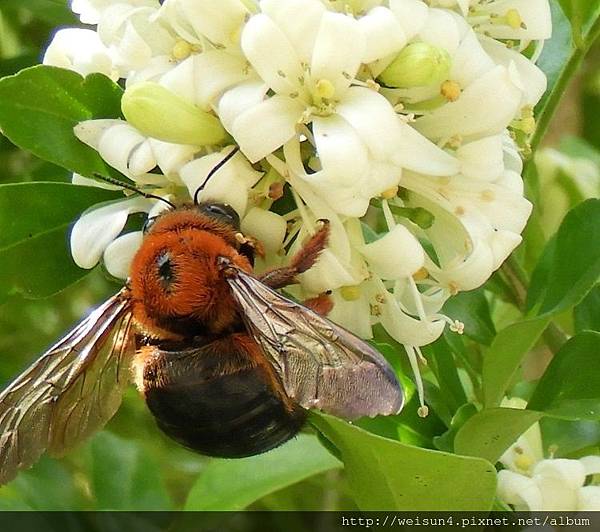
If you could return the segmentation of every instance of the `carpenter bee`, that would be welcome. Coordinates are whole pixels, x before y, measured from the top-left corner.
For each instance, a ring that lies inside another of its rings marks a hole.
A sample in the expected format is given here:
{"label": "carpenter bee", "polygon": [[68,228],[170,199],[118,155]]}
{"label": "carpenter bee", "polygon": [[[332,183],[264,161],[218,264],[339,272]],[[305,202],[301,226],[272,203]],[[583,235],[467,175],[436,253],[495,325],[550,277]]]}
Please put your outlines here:
{"label": "carpenter bee", "polygon": [[[287,266],[256,275],[253,271],[255,245],[241,234],[238,213],[225,203],[198,202],[196,193],[193,204],[172,207],[153,220],[132,263],[127,284],[54,345],[0,394],[0,483],[8,482],[22,469],[32,466],[44,452],[60,456],[105,425],[118,409],[124,390],[133,379],[162,431],[184,446],[205,455],[233,458],[259,454],[280,445],[297,434],[306,419],[307,409],[314,408],[346,419],[399,413],[403,403],[403,391],[390,365],[372,346],[324,317],[332,304],[325,294],[300,304],[275,291],[295,282],[297,275],[311,268],[327,243],[329,227],[325,220]],[[231,154],[211,171],[211,176]]]}

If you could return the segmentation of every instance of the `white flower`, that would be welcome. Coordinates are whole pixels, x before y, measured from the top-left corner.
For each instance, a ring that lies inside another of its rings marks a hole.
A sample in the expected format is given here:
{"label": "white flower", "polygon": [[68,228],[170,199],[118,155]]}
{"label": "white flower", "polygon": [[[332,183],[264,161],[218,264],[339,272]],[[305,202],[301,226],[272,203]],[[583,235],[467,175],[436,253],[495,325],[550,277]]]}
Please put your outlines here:
{"label": "white flower", "polygon": [[[600,456],[588,456],[578,459],[550,458],[545,460],[543,456],[541,434],[539,424],[535,422],[499,459],[506,469],[501,470],[498,475],[498,496],[505,502],[512,505],[519,511],[585,511],[600,510],[600,486],[586,484],[586,477],[600,473]],[[525,408],[526,402],[516,398],[503,401],[502,407]]]}
{"label": "white flower", "polygon": [[108,51],[101,41],[97,33],[91,30],[72,28],[58,30],[53,38],[44,55],[43,63],[49,65],[73,70],[84,76],[96,72],[104,74],[113,79],[117,78],[113,68],[113,63]]}
{"label": "white flower", "polygon": [[[81,29],[82,47],[58,33],[47,53],[47,62],[86,73],[96,70],[123,79],[127,88],[122,109],[128,120],[95,120],[82,122],[74,130],[79,139],[98,151],[105,161],[135,183],[139,190],[179,204],[198,198],[229,203],[240,214],[242,231],[262,242],[266,257],[257,259],[257,269],[285,264],[324,217],[330,221],[331,237],[317,264],[299,277],[300,286],[289,289],[300,300],[330,290],[334,306],[330,317],[367,339],[377,323],[405,348],[415,375],[424,416],[423,388],[419,373],[420,348],[438,339],[447,323],[454,332],[462,332],[462,325],[440,312],[446,300],[458,292],[482,286],[519,243],[532,206],[524,197],[521,153],[528,150],[527,138],[535,129],[533,109],[546,88],[546,77],[522,51],[534,40],[534,59],[551,30],[548,0],[229,0],[76,0],[72,6],[85,22],[98,24],[97,33]],[[128,190],[126,199],[88,211],[76,224],[72,239],[74,258],[83,267],[93,267],[102,257],[109,273],[122,278],[141,238],[140,232],[122,234],[129,213],[169,208],[163,201],[139,198]],[[205,183],[210,171],[231,151],[233,142],[242,150]],[[77,175],[74,183],[106,185]],[[588,489],[585,499],[590,505],[596,495]]]}

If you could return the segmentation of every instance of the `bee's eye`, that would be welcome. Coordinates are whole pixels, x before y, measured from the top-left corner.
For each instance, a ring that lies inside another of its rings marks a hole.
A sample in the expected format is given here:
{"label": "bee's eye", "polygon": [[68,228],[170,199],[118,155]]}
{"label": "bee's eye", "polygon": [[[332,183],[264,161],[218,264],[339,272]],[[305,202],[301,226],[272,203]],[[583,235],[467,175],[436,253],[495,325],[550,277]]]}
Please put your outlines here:
{"label": "bee's eye", "polygon": [[166,251],[157,256],[156,261],[157,273],[163,287],[167,290],[170,288],[175,276],[171,257],[169,253]]}
{"label": "bee's eye", "polygon": [[200,210],[209,216],[225,222],[227,223],[237,230],[239,230],[240,224],[240,218],[236,211],[230,205],[219,203],[207,203],[205,204],[200,204]]}

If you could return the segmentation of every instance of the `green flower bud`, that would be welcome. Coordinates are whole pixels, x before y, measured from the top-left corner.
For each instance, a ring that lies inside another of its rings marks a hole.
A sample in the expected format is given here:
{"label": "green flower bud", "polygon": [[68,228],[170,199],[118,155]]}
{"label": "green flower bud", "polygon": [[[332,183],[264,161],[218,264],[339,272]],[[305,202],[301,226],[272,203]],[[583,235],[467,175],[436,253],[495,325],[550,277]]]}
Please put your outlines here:
{"label": "green flower bud", "polygon": [[169,90],[156,83],[150,82],[145,82],[134,85],[126,90],[121,102],[122,111],[128,122],[142,133],[156,139],[173,143],[203,146],[207,145],[220,144],[227,138],[227,134],[217,117],[200,109]]}
{"label": "green flower bud", "polygon": [[394,60],[382,73],[379,78],[387,87],[402,88],[408,88],[426,86],[442,82],[448,78],[452,62],[450,56],[446,50],[424,42],[418,42],[407,45]]}

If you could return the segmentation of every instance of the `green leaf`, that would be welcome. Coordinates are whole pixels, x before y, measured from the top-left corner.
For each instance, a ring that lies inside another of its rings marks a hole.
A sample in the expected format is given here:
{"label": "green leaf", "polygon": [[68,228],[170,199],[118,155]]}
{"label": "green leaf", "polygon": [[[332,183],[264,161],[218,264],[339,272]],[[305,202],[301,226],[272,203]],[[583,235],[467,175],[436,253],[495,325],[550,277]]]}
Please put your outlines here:
{"label": "green leaf", "polygon": [[454,452],[454,443],[456,435],[460,429],[465,423],[467,420],[478,412],[477,407],[471,403],[466,403],[459,408],[451,420],[450,428],[443,434],[434,438],[434,444],[438,450],[450,452]]}
{"label": "green leaf", "polygon": [[424,348],[424,352],[429,363],[429,366],[434,373],[439,384],[441,394],[449,410],[453,413],[463,404],[467,402],[467,398],[458,374],[456,362],[454,358],[450,347],[443,336],[431,345]]}
{"label": "green leaf", "polygon": [[588,331],[579,334],[569,340],[553,358],[548,368],[542,377],[528,405],[530,409],[545,412],[553,416],[574,420],[600,420],[600,333]]}
{"label": "green leaf", "polygon": [[8,10],[14,11],[18,9],[24,9],[28,11],[37,19],[42,20],[52,25],[73,25],[77,23],[77,19],[73,13],[68,7],[66,2],[61,0],[27,0],[27,3],[20,0],[2,0],[2,8]]}
{"label": "green leaf", "polygon": [[[167,511],[171,509],[171,504],[164,485],[160,476],[160,467],[156,460],[143,449],[140,443],[118,437],[105,431],[96,435],[91,442],[92,469],[91,476],[91,488],[95,498],[97,510],[158,511]],[[107,475],[108,470],[113,473]]]}
{"label": "green leaf", "polygon": [[0,185],[0,272],[0,302],[12,293],[20,293],[29,298],[47,297],[59,291],[90,272],[78,268],[71,259],[68,242],[70,225],[82,211],[95,204],[122,196],[119,192],[109,191],[93,187],[86,187],[63,183],[34,182]]}
{"label": "green leaf", "polygon": [[518,438],[524,432],[532,425],[541,419],[543,413],[527,410],[508,408],[494,408],[484,410],[469,418],[458,432],[455,438],[455,453],[483,458],[494,464],[502,455]]}
{"label": "green leaf", "polygon": [[77,139],[72,129],[80,121],[103,118],[116,118],[120,116],[120,101],[123,89],[101,74],[92,74],[84,78],[72,71],[41,65],[21,71],[15,75],[0,79],[0,127],[5,135],[16,145],[31,152],[40,158],[64,167],[71,171],[91,177],[96,173],[107,175],[108,168],[97,152]]}
{"label": "green leaf", "polygon": [[325,449],[314,435],[299,434],[296,438],[273,450],[260,455],[235,460],[215,459],[205,468],[190,492],[185,505],[185,510],[200,511],[231,511],[242,510],[262,497],[319,473],[341,467],[341,463]]}
{"label": "green leaf", "polygon": [[19,509],[18,506],[25,505],[34,510],[41,511],[64,511],[82,507],[84,503],[84,498],[83,494],[74,481],[64,464],[47,456],[43,456],[31,469],[19,473],[15,480],[0,490],[0,504],[4,501],[8,504],[12,502],[17,504],[6,508],[12,510]]}
{"label": "green leaf", "polygon": [[585,330],[591,330],[600,332],[600,285],[596,285],[588,294],[584,300],[574,309],[575,332],[581,332]]}
{"label": "green leaf", "polygon": [[494,325],[491,318],[489,305],[482,289],[473,291],[462,292],[449,299],[444,306],[443,312],[452,319],[461,321],[465,325],[464,334],[479,343],[489,346],[496,333]]}
{"label": "green leaf", "polygon": [[346,474],[357,505],[362,510],[441,511],[487,511],[492,507],[496,486],[496,469],[488,462],[478,458],[464,457],[410,446],[374,435],[334,417],[312,412],[311,423],[340,451],[345,467]]}
{"label": "green leaf", "polygon": [[532,277],[531,288],[527,305],[528,311],[539,306],[539,314],[554,314],[562,312],[579,303],[597,282],[600,276],[600,199],[589,199],[572,209],[564,218],[554,240],[550,241]]}
{"label": "green leaf", "polygon": [[549,323],[551,318],[543,316],[517,321],[500,331],[485,354],[484,359],[482,375],[484,395],[484,403],[487,408],[499,405],[505,393],[514,377],[521,362],[526,353],[533,347]]}

